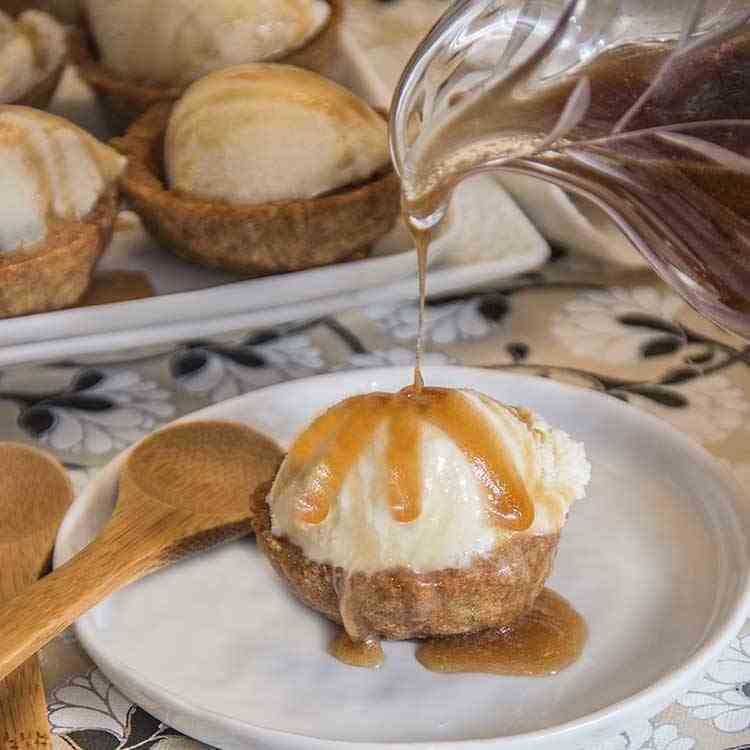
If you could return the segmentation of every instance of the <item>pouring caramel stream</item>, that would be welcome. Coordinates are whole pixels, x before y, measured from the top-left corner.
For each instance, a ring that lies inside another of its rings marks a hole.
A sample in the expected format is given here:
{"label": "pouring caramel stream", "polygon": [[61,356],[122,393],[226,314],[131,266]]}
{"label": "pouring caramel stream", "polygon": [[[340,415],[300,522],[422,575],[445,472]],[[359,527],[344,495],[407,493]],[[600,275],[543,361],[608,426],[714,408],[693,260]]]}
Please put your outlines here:
{"label": "pouring caramel stream", "polygon": [[418,264],[419,294],[418,333],[416,347],[416,361],[414,375],[414,386],[418,393],[424,385],[421,369],[424,344],[424,331],[426,300],[426,280],[428,251],[431,239],[431,229],[420,229],[415,223],[409,212],[408,205],[404,202],[403,213],[404,220],[414,241],[417,254]]}

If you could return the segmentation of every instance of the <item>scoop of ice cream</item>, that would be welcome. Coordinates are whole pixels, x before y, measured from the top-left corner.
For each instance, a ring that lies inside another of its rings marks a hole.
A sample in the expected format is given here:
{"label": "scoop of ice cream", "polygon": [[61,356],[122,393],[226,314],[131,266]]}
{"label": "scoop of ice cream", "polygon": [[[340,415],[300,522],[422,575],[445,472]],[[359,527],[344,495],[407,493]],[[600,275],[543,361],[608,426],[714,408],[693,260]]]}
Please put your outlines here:
{"label": "scoop of ice cream", "polygon": [[0,10],[0,104],[11,103],[19,100],[37,84],[49,76],[61,63],[66,53],[65,30],[57,21],[47,14],[37,11],[26,11],[16,20]]}
{"label": "scoop of ice cream", "polygon": [[305,45],[324,27],[330,17],[330,6],[322,0],[184,0],[85,0],[85,9],[104,64],[123,77],[181,87],[211,71],[241,63],[278,59]]}
{"label": "scoop of ice cream", "polygon": [[[571,504],[582,497],[591,474],[583,446],[533,413],[504,405],[472,391],[448,391],[451,401],[443,411],[444,418],[430,418],[429,406],[417,406],[418,429],[394,424],[393,404],[361,401],[372,397],[355,397],[321,416],[295,442],[281,467],[267,500],[271,513],[273,534],[298,545],[308,559],[356,572],[371,573],[403,566],[419,573],[469,566],[476,557],[489,553],[516,534],[542,535],[560,532]],[[479,443],[499,449],[507,462],[506,476],[499,477],[501,495],[515,481],[521,483],[534,507],[530,525],[515,531],[493,517],[488,462],[475,449]],[[418,494],[418,512],[404,521],[398,491],[394,506],[393,482],[408,494],[410,484]],[[324,492],[330,492],[330,504],[324,514],[311,510]],[[416,466],[412,478],[405,469],[416,445]],[[454,431],[444,416],[461,420]],[[344,466],[343,475],[335,475]]]}
{"label": "scoop of ice cream", "polygon": [[256,63],[229,68],[210,75],[192,85],[175,107],[170,120],[165,140],[165,164],[170,187],[197,198],[226,201],[234,204],[251,205],[272,201],[311,197],[367,179],[387,165],[389,158],[386,122],[362,100],[346,89],[312,72],[287,65]]}
{"label": "scoop of ice cream", "polygon": [[12,251],[41,240],[46,236],[50,221],[56,219],[73,221],[85,218],[108,187],[118,179],[126,164],[125,158],[68,121],[39,110],[11,105],[0,106],[0,252]]}

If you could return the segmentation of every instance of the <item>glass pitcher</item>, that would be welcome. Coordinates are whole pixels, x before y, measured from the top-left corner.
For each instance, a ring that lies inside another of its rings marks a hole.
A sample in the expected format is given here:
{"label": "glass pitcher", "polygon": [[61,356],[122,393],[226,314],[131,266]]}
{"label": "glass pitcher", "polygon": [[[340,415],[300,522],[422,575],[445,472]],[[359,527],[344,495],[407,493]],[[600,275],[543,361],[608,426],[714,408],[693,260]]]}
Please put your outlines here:
{"label": "glass pitcher", "polygon": [[397,89],[391,111],[391,148],[412,222],[422,229],[437,225],[445,213],[454,187],[467,176],[492,169],[534,176],[590,199],[606,211],[658,273],[700,312],[722,326],[750,340],[750,1],[714,0],[459,0],[439,21],[411,58]]}

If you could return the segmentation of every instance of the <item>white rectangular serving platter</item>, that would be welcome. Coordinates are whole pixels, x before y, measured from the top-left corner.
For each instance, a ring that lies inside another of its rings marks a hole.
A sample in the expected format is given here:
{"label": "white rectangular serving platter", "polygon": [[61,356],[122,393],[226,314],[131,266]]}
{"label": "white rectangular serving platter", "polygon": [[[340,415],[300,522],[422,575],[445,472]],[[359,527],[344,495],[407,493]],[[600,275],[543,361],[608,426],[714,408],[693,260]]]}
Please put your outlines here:
{"label": "white rectangular serving platter", "polygon": [[[143,270],[158,294],[151,298],[22,317],[0,322],[0,366],[69,358],[263,327],[326,315],[369,304],[412,299],[417,293],[415,253],[409,251],[305,271],[257,279],[239,280],[227,274],[207,271],[183,262],[157,246],[135,222],[119,232],[101,266],[102,270]],[[513,223],[513,242],[506,246],[506,252],[464,263],[447,253],[432,265],[428,278],[430,294],[448,293],[525,272],[545,262],[549,247],[507,197],[499,186],[496,193],[486,192],[487,199],[505,200],[512,211],[518,212]],[[526,223],[524,247],[518,247],[522,221]]]}
{"label": "white rectangular serving platter", "polygon": [[[195,266],[179,259],[150,238],[133,212],[122,212],[113,241],[99,265],[99,271],[126,270],[144,272],[155,292],[153,298],[66,310],[0,321],[0,367],[39,361],[66,359],[237,331],[248,328],[269,326],[329,314],[376,302],[403,300],[416,297],[416,258],[404,229],[399,227],[380,243],[371,258],[293,273],[250,279]],[[431,294],[450,292],[517,274],[542,264],[548,258],[548,245],[496,179],[483,178],[467,185],[456,203],[463,207],[453,229],[439,242],[431,262],[428,287]],[[75,120],[100,137],[107,138],[108,131],[92,95],[73,70],[68,70],[52,109]],[[482,223],[475,219],[482,212]]]}

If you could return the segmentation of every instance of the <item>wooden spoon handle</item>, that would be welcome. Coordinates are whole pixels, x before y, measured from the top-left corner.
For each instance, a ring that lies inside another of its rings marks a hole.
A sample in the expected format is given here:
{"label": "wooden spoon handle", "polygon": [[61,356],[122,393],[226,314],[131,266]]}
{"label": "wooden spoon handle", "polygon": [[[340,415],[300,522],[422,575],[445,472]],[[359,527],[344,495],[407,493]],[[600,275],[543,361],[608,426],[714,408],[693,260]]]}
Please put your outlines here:
{"label": "wooden spoon handle", "polygon": [[162,555],[183,532],[178,519],[171,519],[169,509],[155,512],[144,509],[143,513],[116,513],[101,535],[67,563],[0,606],[0,680],[9,674],[87,611],[115,591],[161,566],[164,561]]}
{"label": "wooden spoon handle", "polygon": [[0,683],[0,746],[5,750],[47,750],[51,747],[46,700],[38,661],[36,657],[32,657]]}
{"label": "wooden spoon handle", "polygon": [[[55,534],[64,513],[72,502],[73,490],[65,471],[56,459],[35,448],[15,443],[0,442],[0,603],[7,603],[20,593],[28,589],[46,569]],[[47,750],[51,745],[44,686],[37,658],[33,656],[4,680],[0,680],[0,747],[4,750]]]}

